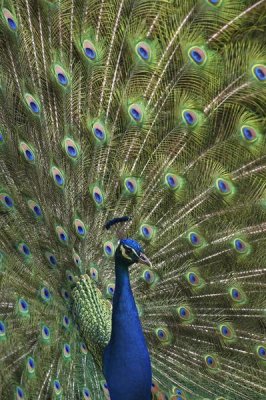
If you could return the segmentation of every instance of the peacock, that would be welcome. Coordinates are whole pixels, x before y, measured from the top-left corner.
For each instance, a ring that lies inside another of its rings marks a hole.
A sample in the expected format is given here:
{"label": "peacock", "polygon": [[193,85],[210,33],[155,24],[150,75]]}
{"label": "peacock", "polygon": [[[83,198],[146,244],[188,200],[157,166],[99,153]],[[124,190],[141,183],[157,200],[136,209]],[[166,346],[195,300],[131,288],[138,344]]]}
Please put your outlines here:
{"label": "peacock", "polygon": [[266,146],[265,125],[266,83],[266,0],[0,0],[0,7],[0,283],[0,400],[262,400],[266,398]]}

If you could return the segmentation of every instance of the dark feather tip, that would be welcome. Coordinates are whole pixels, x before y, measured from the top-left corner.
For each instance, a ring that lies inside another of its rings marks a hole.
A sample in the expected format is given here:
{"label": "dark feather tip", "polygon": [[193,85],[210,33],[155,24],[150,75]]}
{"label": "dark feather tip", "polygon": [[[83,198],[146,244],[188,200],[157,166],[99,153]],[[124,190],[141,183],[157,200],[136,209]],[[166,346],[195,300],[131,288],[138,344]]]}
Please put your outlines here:
{"label": "dark feather tip", "polygon": [[105,224],[105,228],[108,230],[114,225],[120,223],[126,222],[132,220],[132,217],[128,216],[125,216],[121,217],[115,218],[109,221]]}

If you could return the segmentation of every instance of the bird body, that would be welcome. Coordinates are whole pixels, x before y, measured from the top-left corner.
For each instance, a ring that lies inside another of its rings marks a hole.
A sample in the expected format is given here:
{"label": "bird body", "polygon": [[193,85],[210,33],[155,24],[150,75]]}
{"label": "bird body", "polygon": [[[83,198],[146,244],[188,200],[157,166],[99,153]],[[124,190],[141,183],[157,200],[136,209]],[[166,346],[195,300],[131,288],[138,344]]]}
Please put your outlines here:
{"label": "bird body", "polygon": [[118,400],[126,398],[129,400],[139,399],[150,400],[152,379],[150,359],[137,310],[130,284],[128,268],[122,265],[116,265],[116,283],[113,304],[112,331],[111,339],[104,353],[104,374],[107,380],[108,385],[112,399]]}
{"label": "bird body", "polygon": [[[0,5],[0,369],[0,398],[4,400],[151,400],[239,400],[264,400],[266,368],[265,308],[266,154],[265,122],[266,76],[265,38],[266,0],[1,0]],[[123,229],[114,229],[123,222]]]}
{"label": "bird body", "polygon": [[[95,359],[104,373],[112,400],[137,399],[150,400],[151,396],[152,375],[150,359],[139,316],[131,288],[128,268],[134,262],[140,261],[148,263],[146,256],[142,261],[143,253],[142,247],[135,241],[127,238],[120,241],[115,254],[115,290],[112,309],[112,330],[109,323],[111,312],[110,307],[106,306],[106,302],[100,298],[95,287],[88,276],[82,276],[76,283],[73,293],[74,302],[73,309],[79,329],[86,341]],[[134,259],[130,260],[130,255],[124,256],[126,248],[129,252],[134,249],[131,255]]]}

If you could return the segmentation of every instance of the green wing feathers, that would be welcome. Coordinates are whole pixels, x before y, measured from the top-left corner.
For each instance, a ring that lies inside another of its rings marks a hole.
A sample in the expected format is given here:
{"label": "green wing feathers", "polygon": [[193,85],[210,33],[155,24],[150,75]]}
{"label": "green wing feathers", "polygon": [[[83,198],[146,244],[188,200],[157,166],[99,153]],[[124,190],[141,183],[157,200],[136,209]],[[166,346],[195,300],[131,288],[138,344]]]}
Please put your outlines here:
{"label": "green wing feathers", "polygon": [[0,5],[0,335],[0,398],[4,400],[87,399],[97,400],[110,398],[101,369],[101,354],[110,337],[112,296],[115,290],[114,254],[121,232],[108,231],[103,228],[109,219],[126,215],[132,216],[132,222],[126,224],[126,234],[141,242],[153,266],[145,269],[136,264],[130,271],[131,284],[152,360],[154,399],[264,400],[266,393],[265,280],[266,177],[265,101],[266,97],[265,0],[119,0],[1,0]]}
{"label": "green wing feathers", "polygon": [[102,368],[102,363],[103,351],[109,342],[111,335],[111,312],[112,304],[106,299],[102,298],[102,294],[90,277],[87,275],[81,275],[81,278],[76,282],[76,286],[73,290],[73,301],[74,299],[73,312],[77,319],[77,323],[82,336],[85,338],[88,349],[92,353],[99,364]]}

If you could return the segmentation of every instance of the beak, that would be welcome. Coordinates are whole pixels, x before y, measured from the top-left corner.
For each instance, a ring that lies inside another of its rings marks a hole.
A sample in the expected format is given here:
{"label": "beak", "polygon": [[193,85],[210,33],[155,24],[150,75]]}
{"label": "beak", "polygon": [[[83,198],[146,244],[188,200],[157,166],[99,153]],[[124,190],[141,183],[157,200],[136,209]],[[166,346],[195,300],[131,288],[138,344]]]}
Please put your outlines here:
{"label": "beak", "polygon": [[151,267],[152,267],[152,263],[151,262],[148,258],[144,253],[140,253],[139,258],[139,263],[143,264],[148,265]]}

